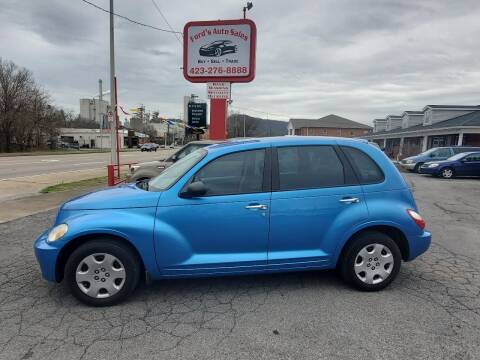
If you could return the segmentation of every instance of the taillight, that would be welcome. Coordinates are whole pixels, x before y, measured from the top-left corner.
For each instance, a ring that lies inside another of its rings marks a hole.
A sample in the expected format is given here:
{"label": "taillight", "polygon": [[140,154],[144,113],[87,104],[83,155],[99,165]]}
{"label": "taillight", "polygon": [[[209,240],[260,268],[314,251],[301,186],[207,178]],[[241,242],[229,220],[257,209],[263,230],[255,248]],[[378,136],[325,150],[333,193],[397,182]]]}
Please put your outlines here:
{"label": "taillight", "polygon": [[417,225],[419,228],[423,230],[424,229],[426,224],[425,223],[424,219],[415,211],[411,209],[407,209],[407,212],[409,215]]}

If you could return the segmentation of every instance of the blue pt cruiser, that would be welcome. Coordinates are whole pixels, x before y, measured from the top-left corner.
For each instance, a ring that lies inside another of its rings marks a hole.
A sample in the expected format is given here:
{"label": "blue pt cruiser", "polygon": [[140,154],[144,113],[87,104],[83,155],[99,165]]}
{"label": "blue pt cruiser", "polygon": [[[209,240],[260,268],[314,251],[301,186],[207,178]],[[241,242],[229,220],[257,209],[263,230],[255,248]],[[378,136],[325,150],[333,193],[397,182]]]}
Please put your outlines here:
{"label": "blue pt cruiser", "polygon": [[66,281],[74,296],[85,303],[96,306],[112,305],[126,298],[143,278],[155,279],[261,273],[337,268],[347,282],[361,290],[379,290],[391,283],[398,274],[402,261],[412,260],[427,250],[432,238],[417,210],[413,196],[404,179],[386,156],[378,149],[361,140],[338,138],[294,136],[258,139],[216,144],[196,151],[185,157],[148,182],[124,185],[87,194],[66,202],[59,210],[53,226],[36,240],[34,247],[44,278],[54,282]]}

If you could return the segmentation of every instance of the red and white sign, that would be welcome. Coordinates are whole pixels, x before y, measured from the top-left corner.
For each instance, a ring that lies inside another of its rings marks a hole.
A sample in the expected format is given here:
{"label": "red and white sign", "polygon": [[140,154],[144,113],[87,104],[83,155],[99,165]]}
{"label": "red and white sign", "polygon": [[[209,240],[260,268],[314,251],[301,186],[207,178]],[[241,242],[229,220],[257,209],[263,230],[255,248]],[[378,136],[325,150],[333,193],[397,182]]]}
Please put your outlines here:
{"label": "red and white sign", "polygon": [[226,82],[211,82],[207,83],[207,98],[210,99],[229,99],[230,95],[230,83]]}
{"label": "red and white sign", "polygon": [[108,111],[107,113],[107,117],[109,122],[112,123],[114,122],[114,113],[112,111]]}
{"label": "red and white sign", "polygon": [[185,78],[191,82],[249,82],[253,80],[255,72],[256,27],[254,22],[249,19],[240,19],[236,20],[200,21],[186,23],[184,29],[184,48],[183,69]]}

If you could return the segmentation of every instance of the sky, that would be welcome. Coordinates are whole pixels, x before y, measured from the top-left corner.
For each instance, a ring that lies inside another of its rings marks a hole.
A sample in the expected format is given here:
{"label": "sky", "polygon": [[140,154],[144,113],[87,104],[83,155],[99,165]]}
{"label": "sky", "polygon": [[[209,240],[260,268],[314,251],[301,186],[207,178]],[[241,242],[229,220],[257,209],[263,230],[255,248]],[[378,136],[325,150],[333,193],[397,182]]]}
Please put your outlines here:
{"label": "sky", "polygon": [[[406,110],[421,110],[426,104],[448,104],[471,105],[480,104],[480,2],[476,0],[303,0],[293,1],[257,0],[247,16],[257,24],[256,78],[250,83],[233,85],[231,110],[269,119],[318,118],[332,113],[370,125],[373,119],[401,113]],[[32,71],[37,82],[49,92],[56,106],[79,112],[79,98],[90,98],[98,94],[98,79],[103,78],[105,87],[109,89],[109,26],[107,14],[79,0],[0,0],[0,56]],[[206,99],[206,84],[191,84],[184,79],[182,71],[182,45],[174,35],[139,26],[117,18],[115,26],[116,69],[119,91],[119,104],[128,109],[144,103],[147,110],[159,111],[161,116],[180,117],[183,112],[183,96],[194,93]],[[241,18],[244,2],[228,0],[115,0],[115,12],[157,27],[169,29],[154,5],[155,1],[174,30],[182,31],[187,21]],[[98,5],[108,9],[109,0],[89,0]]]}

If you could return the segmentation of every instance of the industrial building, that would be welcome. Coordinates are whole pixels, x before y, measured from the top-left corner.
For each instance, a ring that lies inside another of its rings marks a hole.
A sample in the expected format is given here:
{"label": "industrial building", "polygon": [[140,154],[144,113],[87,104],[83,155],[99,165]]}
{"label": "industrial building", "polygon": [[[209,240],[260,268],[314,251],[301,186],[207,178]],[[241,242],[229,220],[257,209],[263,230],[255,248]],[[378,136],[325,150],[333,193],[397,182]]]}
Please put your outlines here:
{"label": "industrial building", "polygon": [[318,119],[297,119],[293,118],[289,120],[288,127],[288,135],[319,136],[357,137],[364,136],[372,131],[372,127],[332,114]]}
{"label": "industrial building", "polygon": [[80,99],[80,118],[87,120],[94,121],[99,124],[107,112],[108,110],[109,102],[104,100],[94,99]]}
{"label": "industrial building", "polygon": [[405,111],[401,116],[390,115],[383,119],[374,119],[374,132],[362,137],[379,144],[392,159],[399,159],[420,153],[434,147],[457,145],[480,146],[480,106],[474,105],[470,106],[460,105],[427,105],[420,111]]}

